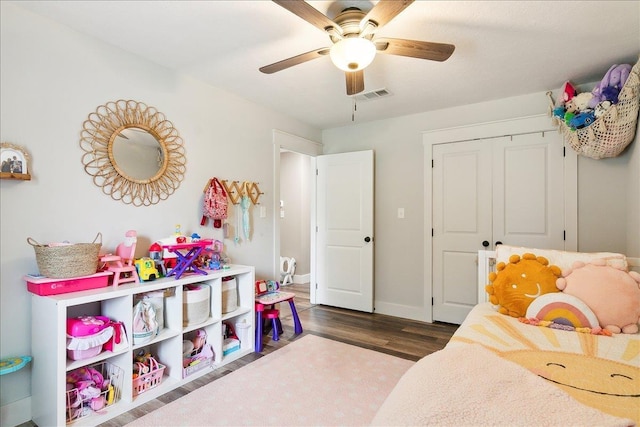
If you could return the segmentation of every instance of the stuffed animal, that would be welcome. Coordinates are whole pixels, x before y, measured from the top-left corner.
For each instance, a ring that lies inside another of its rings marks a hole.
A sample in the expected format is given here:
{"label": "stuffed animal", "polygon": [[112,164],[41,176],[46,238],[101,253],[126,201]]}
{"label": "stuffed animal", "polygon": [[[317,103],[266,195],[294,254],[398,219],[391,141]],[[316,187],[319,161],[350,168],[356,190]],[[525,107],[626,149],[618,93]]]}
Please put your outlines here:
{"label": "stuffed animal", "polygon": [[553,116],[557,117],[563,120],[564,120],[565,115],[566,111],[564,107],[555,107],[553,110]]}
{"label": "stuffed animal", "polygon": [[568,81],[563,84],[562,90],[561,88],[562,94],[562,95],[558,100],[559,102],[557,106],[561,106],[565,105],[575,96],[577,92],[574,86]]}
{"label": "stuffed animal", "polygon": [[609,109],[612,105],[611,101],[606,100],[601,102],[597,105],[596,106],[594,110],[594,114],[595,118],[598,118],[604,115]]}
{"label": "stuffed animal", "polygon": [[603,88],[601,97],[603,101],[609,101],[613,104],[614,104],[618,103],[619,97],[620,89],[614,87],[609,87]]}
{"label": "stuffed animal", "polygon": [[501,261],[497,266],[497,272],[490,272],[489,277],[490,284],[484,287],[490,296],[489,301],[498,307],[498,312],[515,317],[522,317],[526,315],[527,309],[534,299],[541,295],[553,292],[559,292],[555,282],[561,275],[561,269],[554,265],[550,265],[547,259],[543,257],[538,257],[530,253],[526,253],[521,256],[516,254],[510,256],[508,265]]}
{"label": "stuffed animal", "polygon": [[581,93],[576,95],[571,101],[575,106],[578,112],[583,112],[589,108],[588,104],[591,100],[593,98],[593,94],[589,92],[584,92],[586,93]]}
{"label": "stuffed animal", "polygon": [[575,114],[576,113],[572,112],[567,111],[564,116],[564,119],[567,126],[571,125],[570,124],[570,121],[574,118]]}
{"label": "stuffed animal", "polygon": [[[619,93],[628,78],[632,68],[632,66],[628,64],[614,64],[609,69],[599,84],[592,90],[593,98],[589,103],[589,107],[593,108],[600,102],[604,100],[609,100],[613,102],[610,98],[606,97],[603,91],[607,88],[614,88]],[[611,96],[612,92],[609,92],[609,96]],[[617,101],[617,94],[616,99],[615,104]]]}
{"label": "stuffed animal", "polygon": [[578,107],[574,101],[575,97],[573,98],[565,104],[565,108],[567,113],[569,113],[576,114],[578,111]]}
{"label": "stuffed animal", "polygon": [[639,329],[638,324],[640,320],[640,273],[625,271],[622,267],[618,268],[607,265],[606,260],[598,259],[586,264],[579,261],[574,263],[572,268],[562,272],[562,277],[557,280],[557,287],[565,293],[576,297],[583,301],[595,314],[601,327],[615,333],[637,333]]}

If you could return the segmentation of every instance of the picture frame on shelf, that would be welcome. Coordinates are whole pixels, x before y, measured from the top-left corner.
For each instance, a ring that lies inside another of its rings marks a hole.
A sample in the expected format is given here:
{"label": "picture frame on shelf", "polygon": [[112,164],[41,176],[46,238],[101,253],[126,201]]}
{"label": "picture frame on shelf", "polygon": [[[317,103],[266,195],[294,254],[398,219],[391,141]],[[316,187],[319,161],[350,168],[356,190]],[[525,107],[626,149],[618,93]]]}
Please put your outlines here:
{"label": "picture frame on shelf", "polygon": [[30,156],[24,148],[18,145],[6,142],[2,142],[0,145],[0,159],[1,163],[0,178],[7,179],[16,179],[29,180],[31,179],[30,170]]}

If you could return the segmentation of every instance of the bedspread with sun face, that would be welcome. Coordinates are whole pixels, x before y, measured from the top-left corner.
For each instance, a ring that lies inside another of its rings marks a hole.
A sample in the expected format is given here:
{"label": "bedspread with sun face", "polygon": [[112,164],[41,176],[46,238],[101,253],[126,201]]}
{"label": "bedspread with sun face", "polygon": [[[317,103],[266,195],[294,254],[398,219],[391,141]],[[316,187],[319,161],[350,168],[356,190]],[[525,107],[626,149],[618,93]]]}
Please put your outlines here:
{"label": "bedspread with sun face", "polygon": [[615,416],[633,419],[640,426],[640,334],[619,334],[612,337],[547,328],[524,324],[514,318],[497,313],[488,302],[476,306],[456,332],[447,346],[455,346],[470,343],[480,344],[502,357],[522,366],[565,391],[579,402]]}

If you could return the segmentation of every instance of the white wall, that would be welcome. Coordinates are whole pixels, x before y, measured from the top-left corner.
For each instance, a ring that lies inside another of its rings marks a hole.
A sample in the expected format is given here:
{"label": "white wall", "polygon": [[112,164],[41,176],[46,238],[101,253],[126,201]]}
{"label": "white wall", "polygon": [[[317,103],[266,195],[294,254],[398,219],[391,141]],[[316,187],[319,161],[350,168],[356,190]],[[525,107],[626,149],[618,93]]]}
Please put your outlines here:
{"label": "white wall", "polygon": [[[128,229],[138,229],[139,241],[150,242],[173,233],[175,224],[180,223],[183,231],[222,239],[222,235],[211,227],[200,227],[202,192],[208,177],[217,176],[223,179],[258,182],[263,193],[259,203],[267,208],[267,218],[260,218],[256,209],[252,209],[253,239],[236,247],[228,240],[227,252],[234,262],[255,265],[257,275],[274,278],[273,263],[273,144],[272,129],[278,129],[313,140],[320,140],[320,131],[225,92],[185,77],[71,30],[5,2],[1,2],[1,84],[1,141],[22,145],[32,156],[32,181],[0,180],[1,265],[0,298],[0,357],[30,354],[31,320],[30,297],[21,276],[37,270],[33,248],[25,240],[30,236],[41,242],[68,240],[78,242],[91,241],[98,231],[103,234],[103,249],[112,251]],[[79,140],[83,122],[98,106],[119,99],[133,99],[157,108],[174,124],[186,146],[187,171],[180,187],[169,199],[151,207],[133,207],[111,199],[95,186],[82,167]],[[29,367],[0,378],[0,404],[4,410],[31,395]],[[30,414],[17,414],[13,411],[3,411],[2,426],[30,419]],[[139,243],[137,256],[145,254],[148,247]]]}
{"label": "white wall", "polygon": [[[423,166],[422,132],[432,130],[545,114],[548,108],[548,98],[541,92],[478,104],[446,109],[323,131],[324,154],[372,149],[376,151],[375,178],[375,312],[423,320],[427,319],[423,301],[430,301],[431,283],[423,283],[430,273],[423,270],[424,238],[426,231],[424,225],[424,208],[430,209],[430,201],[423,205],[423,175],[431,171]],[[594,160],[582,157],[578,158],[578,249],[582,251],[613,251],[626,253],[631,256],[639,256],[640,227],[637,213],[640,193],[638,181],[639,148],[633,147],[614,159]],[[400,206],[405,209],[405,219],[397,219],[397,210]],[[358,105],[360,110],[367,109],[367,104],[363,102]]]}

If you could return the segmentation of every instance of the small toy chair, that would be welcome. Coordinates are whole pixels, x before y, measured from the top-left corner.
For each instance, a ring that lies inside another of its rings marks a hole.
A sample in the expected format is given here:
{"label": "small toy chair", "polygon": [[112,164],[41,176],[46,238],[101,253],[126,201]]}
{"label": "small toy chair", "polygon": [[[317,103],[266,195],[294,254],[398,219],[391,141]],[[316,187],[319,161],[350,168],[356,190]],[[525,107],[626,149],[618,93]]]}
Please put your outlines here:
{"label": "small toy chair", "polygon": [[111,254],[103,256],[101,260],[107,264],[106,270],[114,273],[113,278],[113,287],[123,283],[132,282],[139,283],[139,279],[136,268],[134,264],[135,252],[137,240],[137,232],[134,230],[129,230],[126,233],[124,242],[118,245],[115,255]]}
{"label": "small toy chair", "polygon": [[275,304],[287,301],[289,303],[293,318],[294,324],[294,333],[299,334],[303,332],[300,320],[294,303],[295,293],[280,291],[280,286],[278,282],[270,280],[262,280],[256,282],[256,288],[255,307],[257,319],[256,335],[255,340],[255,351],[260,353],[263,349],[262,336],[263,333],[264,319],[271,319],[273,326],[273,341],[279,340],[279,336],[283,332],[278,310],[274,308]]}
{"label": "small toy chair", "polygon": [[263,330],[264,328],[264,319],[270,319],[272,323],[273,341],[279,341],[279,336],[283,333],[282,324],[279,317],[280,311],[274,308],[264,309],[261,314],[263,321]]}

